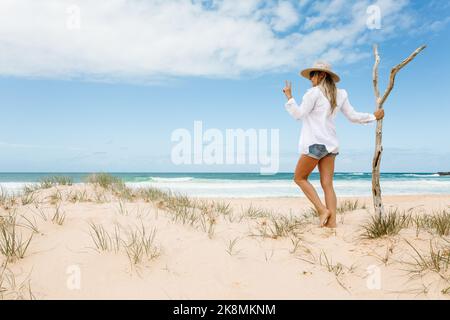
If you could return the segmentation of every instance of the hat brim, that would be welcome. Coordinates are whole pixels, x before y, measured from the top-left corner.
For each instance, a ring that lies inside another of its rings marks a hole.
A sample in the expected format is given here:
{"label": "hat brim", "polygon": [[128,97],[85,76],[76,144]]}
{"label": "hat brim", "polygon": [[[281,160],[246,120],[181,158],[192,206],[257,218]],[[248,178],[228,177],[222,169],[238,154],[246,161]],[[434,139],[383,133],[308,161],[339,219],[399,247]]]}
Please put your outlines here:
{"label": "hat brim", "polygon": [[313,71],[322,71],[328,73],[336,83],[340,81],[340,77],[336,74],[332,72],[327,69],[319,68],[308,68],[301,71],[300,74],[302,76],[309,80],[310,80],[310,73]]}

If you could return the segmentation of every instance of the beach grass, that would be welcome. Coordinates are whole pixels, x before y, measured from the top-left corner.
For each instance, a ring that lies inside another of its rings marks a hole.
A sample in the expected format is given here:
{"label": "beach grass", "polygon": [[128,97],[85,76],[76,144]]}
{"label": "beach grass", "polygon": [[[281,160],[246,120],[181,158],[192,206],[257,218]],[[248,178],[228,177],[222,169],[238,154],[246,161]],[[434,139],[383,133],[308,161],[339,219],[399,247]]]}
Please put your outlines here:
{"label": "beach grass", "polygon": [[333,262],[332,258],[327,255],[325,251],[322,250],[320,253],[319,260],[319,264],[326,267],[327,271],[332,273],[336,276],[339,276],[343,274],[344,268],[342,264],[340,263],[333,263]]}
{"label": "beach grass", "polygon": [[5,189],[0,186],[0,205],[3,209],[8,210],[12,209],[12,208],[18,204],[18,201],[16,195],[12,193],[8,193]]}
{"label": "beach grass", "polygon": [[226,251],[230,256],[233,256],[239,254],[240,251],[237,250],[236,247],[239,240],[240,240],[239,237],[237,237],[229,241],[228,244]]}
{"label": "beach grass", "polygon": [[428,272],[436,274],[444,284],[441,290],[441,294],[449,294],[450,290],[450,250],[448,246],[438,246],[438,244],[433,244],[433,240],[430,240],[429,248],[428,252],[420,252],[418,248],[405,238],[405,242],[414,250],[413,262],[403,262],[412,267],[408,271],[412,277],[417,277],[422,278]]}
{"label": "beach grass", "polygon": [[21,218],[25,220],[25,224],[23,226],[28,228],[34,232],[35,233],[39,233],[39,230],[37,222],[35,217],[30,218],[25,215],[21,215]]}
{"label": "beach grass", "polygon": [[190,208],[194,208],[198,207],[196,202],[190,198],[186,195],[180,194],[171,194],[170,196],[164,199],[167,207],[168,208],[172,210],[177,210],[181,207]]}
{"label": "beach grass", "polygon": [[442,209],[440,210],[433,210],[432,214],[425,217],[423,225],[437,234],[440,236],[450,236],[450,209]]}
{"label": "beach grass", "polygon": [[[20,196],[21,201],[22,205],[26,205],[31,204],[36,201],[36,192],[40,190],[53,188],[59,186],[72,186],[73,182],[72,178],[65,176],[53,176],[47,177],[41,179],[38,183],[30,184],[24,186]],[[50,202],[62,201],[60,190],[56,190],[50,197]]]}
{"label": "beach grass", "polygon": [[34,203],[35,199],[35,192],[24,192],[24,193],[21,197],[21,202],[23,206],[28,205]]}
{"label": "beach grass", "polygon": [[349,268],[345,267],[341,262],[333,263],[332,257],[328,257],[328,256],[325,251],[321,250],[321,252],[319,258],[319,263],[320,265],[325,267],[327,271],[333,274],[334,274],[335,278],[339,285],[349,293],[351,293],[347,286],[346,287],[342,281],[342,278],[347,271],[350,272],[352,271],[354,267],[353,266]]}
{"label": "beach grass", "polygon": [[156,258],[160,255],[160,248],[155,245],[156,228],[151,229],[150,232],[147,232],[147,228],[141,223],[140,228],[131,229],[128,233],[128,237],[125,243],[125,250],[128,257],[131,263],[135,265],[145,261],[144,259],[148,260],[152,260]]}
{"label": "beach grass", "polygon": [[62,185],[69,186],[73,185],[73,179],[69,177],[65,176],[52,176],[50,177],[46,177],[41,179],[38,184],[33,187],[34,186],[28,186],[26,187],[26,191],[41,189],[48,189],[53,187],[56,186]]}
{"label": "beach grass", "polygon": [[419,214],[412,215],[411,221],[414,226],[416,230],[416,236],[418,236],[421,230],[425,230],[431,233],[436,234],[442,237],[450,235],[450,208],[445,208],[443,209],[433,209],[431,213]]}
{"label": "beach grass", "polygon": [[374,239],[386,236],[390,236],[397,235],[400,231],[400,230],[409,226],[411,219],[411,215],[405,212],[406,211],[401,211],[397,208],[391,208],[383,215],[373,215],[367,223],[363,227],[363,238]]}
{"label": "beach grass", "polygon": [[114,191],[115,196],[120,199],[123,200],[130,201],[130,202],[134,201],[134,200],[136,196],[132,189],[129,188],[125,186],[124,182],[123,184],[117,185],[117,187]]}
{"label": "beach grass", "polygon": [[24,300],[26,299],[34,301],[35,297],[31,289],[31,286],[29,278],[25,278],[22,282],[17,282],[15,274],[8,268],[8,264],[6,263],[0,266],[0,300],[6,300],[4,299],[13,300]]}
{"label": "beach grass", "polygon": [[89,223],[90,231],[90,235],[96,249],[100,251],[112,251],[118,253],[123,244],[123,241],[121,235],[121,228],[117,225],[114,226],[114,230],[111,235],[102,225],[91,222]]}
{"label": "beach grass", "polygon": [[111,251],[113,247],[112,238],[102,225],[99,225],[92,222],[90,222],[89,225],[89,231],[91,238],[92,242],[93,242],[96,249],[100,251]]}
{"label": "beach grass", "polygon": [[301,218],[292,216],[293,215],[288,216],[282,215],[278,213],[271,212],[267,218],[263,219],[257,223],[256,232],[251,234],[253,236],[259,236],[261,237],[275,239],[292,236],[297,237],[301,232],[300,228],[305,225],[307,221]]}
{"label": "beach grass", "polygon": [[193,199],[183,194],[173,193],[159,192],[154,189],[150,189],[147,193],[146,190],[141,190],[140,193],[149,196],[152,201],[158,200],[157,207],[159,209],[165,210],[171,214],[171,218],[174,223],[179,222],[185,225],[189,225],[198,228],[207,233],[209,238],[213,237],[219,213],[230,220],[234,219],[231,216],[232,210],[229,204],[222,202],[218,202]]}
{"label": "beach grass", "polygon": [[175,222],[180,222],[184,225],[189,225],[194,226],[199,221],[200,217],[196,210],[196,208],[183,206],[173,206],[173,205],[169,208],[169,212],[173,213],[172,214],[172,221]]}
{"label": "beach grass", "polygon": [[150,260],[154,259],[160,255],[160,248],[155,245],[156,228],[152,228],[149,232],[142,222],[139,227],[130,227],[125,230],[126,236],[124,239],[122,236],[123,228],[116,224],[112,233],[108,232],[102,225],[91,222],[89,224],[91,240],[98,251],[109,251],[117,253],[122,249],[123,249],[131,263],[134,265]]}
{"label": "beach grass", "polygon": [[104,173],[94,173],[86,177],[86,182],[91,184],[95,184],[105,189],[112,189],[116,187],[118,185],[122,185],[124,184],[122,180],[121,179],[110,174]]}
{"label": "beach grass", "polygon": [[36,205],[34,210],[33,208],[32,211],[35,215],[37,215],[44,221],[48,221],[49,218],[45,212],[44,208],[38,205]]}
{"label": "beach grass", "polygon": [[233,211],[230,205],[230,203],[226,203],[222,201],[218,202],[215,202],[215,210],[220,214],[226,216],[231,215]]}
{"label": "beach grass", "polygon": [[55,207],[54,213],[51,220],[54,223],[61,226],[62,225],[64,224],[66,217],[66,216],[65,212],[62,211],[60,207],[60,204],[56,204]]}
{"label": "beach grass", "polygon": [[170,195],[170,193],[168,192],[163,191],[157,188],[151,187],[147,187],[149,188],[144,188],[138,189],[136,193],[138,197],[142,199],[146,202],[153,202],[155,201],[167,199]]}
{"label": "beach grass", "polygon": [[360,209],[365,209],[366,207],[365,203],[360,203],[359,200],[355,200],[345,199],[347,200],[340,201],[336,209],[336,211],[338,214],[346,212],[354,211]]}
{"label": "beach grass", "polygon": [[129,214],[129,212],[127,208],[126,204],[121,198],[118,203],[118,207],[117,211],[120,215],[124,216],[128,216]]}
{"label": "beach grass", "polygon": [[19,229],[19,225],[17,221],[15,213],[14,213],[7,216],[3,216],[0,222],[0,253],[6,257],[8,261],[14,262],[15,260],[24,258],[26,252],[33,238],[33,232],[29,237],[25,237]]}
{"label": "beach grass", "polygon": [[450,234],[450,209],[446,209],[433,211],[431,223],[431,227],[435,230],[438,235],[443,236],[449,236]]}
{"label": "beach grass", "polygon": [[[110,191],[114,195],[118,198],[129,201],[133,201],[136,196],[134,192],[129,188],[125,184],[122,179],[107,173],[95,173],[91,174],[84,179],[86,183],[101,187],[102,189]],[[103,191],[95,190],[95,201],[98,203],[103,203],[108,201]]]}
{"label": "beach grass", "polygon": [[253,204],[250,204],[250,205],[248,208],[244,209],[241,208],[242,212],[242,216],[250,218],[267,218],[271,216],[272,214],[272,212],[268,210],[259,208],[253,206]]}
{"label": "beach grass", "polygon": [[[339,202],[336,208],[336,212],[337,214],[341,214],[361,209],[366,209],[366,204],[364,203],[360,203],[359,200],[346,199],[344,200]],[[310,207],[310,214],[316,216],[318,216],[318,212],[314,207]]]}
{"label": "beach grass", "polygon": [[217,219],[216,218],[212,212],[204,212],[206,213],[200,215],[199,219],[202,230],[207,233],[209,238],[213,238],[216,224],[217,223]]}
{"label": "beach grass", "polygon": [[86,190],[76,190],[72,192],[70,192],[67,196],[67,201],[71,202],[72,203],[83,202],[87,202],[91,201],[90,198],[89,198]]}
{"label": "beach grass", "polygon": [[292,254],[295,254],[301,246],[302,244],[302,239],[298,237],[290,237],[290,240],[292,244],[292,249],[291,249],[288,251]]}
{"label": "beach grass", "polygon": [[62,194],[60,190],[56,189],[55,191],[48,196],[49,202],[54,205],[62,201],[63,199]]}

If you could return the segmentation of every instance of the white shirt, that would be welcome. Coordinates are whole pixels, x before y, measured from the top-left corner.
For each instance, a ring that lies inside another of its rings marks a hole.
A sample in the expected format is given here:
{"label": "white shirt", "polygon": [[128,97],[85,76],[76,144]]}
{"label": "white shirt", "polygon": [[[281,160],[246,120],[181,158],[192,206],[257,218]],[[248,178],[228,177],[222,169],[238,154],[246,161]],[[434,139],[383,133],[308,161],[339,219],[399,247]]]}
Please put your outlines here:
{"label": "white shirt", "polygon": [[302,102],[299,107],[294,98],[289,99],[285,106],[286,109],[292,117],[303,122],[299,144],[299,152],[305,154],[309,154],[309,146],[313,144],[321,144],[325,145],[328,152],[335,153],[339,152],[339,143],[336,135],[335,124],[335,116],[340,109],[346,117],[352,122],[356,123],[367,124],[376,120],[376,118],[373,114],[356,112],[349,101],[347,92],[343,89],[337,89],[337,105],[332,115],[330,103],[319,87],[317,86],[309,89],[303,97]]}

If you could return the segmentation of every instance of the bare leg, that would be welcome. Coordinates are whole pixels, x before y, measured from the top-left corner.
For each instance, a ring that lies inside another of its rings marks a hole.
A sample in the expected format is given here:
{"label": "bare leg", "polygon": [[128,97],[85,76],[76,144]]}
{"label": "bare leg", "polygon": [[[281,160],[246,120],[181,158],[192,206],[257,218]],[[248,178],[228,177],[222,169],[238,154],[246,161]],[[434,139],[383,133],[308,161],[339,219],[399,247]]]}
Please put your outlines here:
{"label": "bare leg", "polygon": [[316,191],[313,186],[307,179],[310,174],[318,164],[319,160],[313,158],[302,154],[297,164],[294,176],[294,181],[302,190],[307,197],[313,204],[319,214],[320,224],[321,227],[324,226],[331,213],[327,208],[321,201]]}
{"label": "bare leg", "polygon": [[330,210],[331,214],[325,225],[326,227],[335,228],[336,226],[336,213],[337,201],[336,196],[333,185],[334,166],[335,162],[335,156],[326,156],[319,161],[318,165],[320,176],[321,185],[323,189],[325,197],[326,207]]}

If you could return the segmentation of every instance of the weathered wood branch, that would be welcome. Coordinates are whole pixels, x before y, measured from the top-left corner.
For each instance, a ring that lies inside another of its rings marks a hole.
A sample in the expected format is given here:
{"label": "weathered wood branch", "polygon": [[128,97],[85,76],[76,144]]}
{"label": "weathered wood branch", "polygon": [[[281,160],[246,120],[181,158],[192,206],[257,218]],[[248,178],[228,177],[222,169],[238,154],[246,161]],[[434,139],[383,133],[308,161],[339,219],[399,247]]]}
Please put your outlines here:
{"label": "weathered wood branch", "polygon": [[380,58],[378,52],[378,46],[375,44],[373,47],[375,59],[375,61],[373,69],[373,81],[374,89],[376,100],[377,105],[378,105],[378,101],[380,97],[379,89],[378,84],[378,68],[380,60]]}
{"label": "weathered wood branch", "polygon": [[410,56],[405,59],[399,64],[391,69],[390,78],[389,84],[380,102],[381,107],[382,106],[393,89],[396,75],[399,71],[416,57],[422,50],[426,48],[426,45],[423,45],[415,50]]}
{"label": "weathered wood branch", "polygon": [[[382,215],[384,214],[384,209],[381,196],[380,177],[380,169],[381,157],[383,149],[382,144],[382,119],[377,121],[376,134],[375,149],[372,166],[372,189],[374,208],[375,214]],[[378,84],[378,68],[380,61],[378,50],[378,46],[375,44],[373,48],[375,60],[373,71],[373,82],[376,101],[376,110],[382,109],[384,103],[393,89],[395,82],[395,78],[398,72],[418,55],[426,46],[424,45],[418,48],[409,56],[399,64],[392,68],[390,75],[390,78],[388,86],[385,91],[381,99]]]}
{"label": "weathered wood branch", "polygon": [[[375,150],[373,158],[372,169],[372,190],[374,207],[375,213],[380,215],[384,213],[384,208],[382,203],[380,181],[380,165],[382,150],[382,120],[378,120],[376,128],[376,137]],[[375,44],[373,48],[374,53],[375,61],[373,69],[373,81],[375,97],[376,110],[379,110],[382,106],[380,103],[380,97],[378,81],[378,68],[380,61],[378,50],[378,46]]]}

